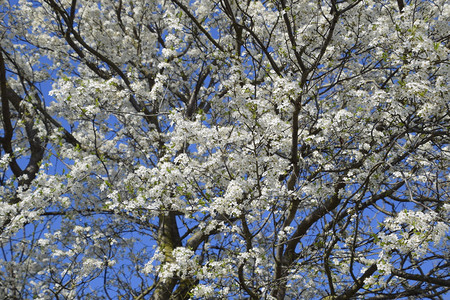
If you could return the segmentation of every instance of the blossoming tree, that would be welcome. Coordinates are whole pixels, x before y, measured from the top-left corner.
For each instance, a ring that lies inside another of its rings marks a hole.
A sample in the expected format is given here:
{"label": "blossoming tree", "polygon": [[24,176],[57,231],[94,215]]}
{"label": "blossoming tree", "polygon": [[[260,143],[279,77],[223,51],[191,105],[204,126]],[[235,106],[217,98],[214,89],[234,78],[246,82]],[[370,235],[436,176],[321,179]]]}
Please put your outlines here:
{"label": "blossoming tree", "polygon": [[7,299],[356,299],[443,298],[450,289],[449,212],[450,107],[449,100],[450,6],[446,0],[264,0],[70,0],[0,1],[1,185],[0,194],[0,298]]}

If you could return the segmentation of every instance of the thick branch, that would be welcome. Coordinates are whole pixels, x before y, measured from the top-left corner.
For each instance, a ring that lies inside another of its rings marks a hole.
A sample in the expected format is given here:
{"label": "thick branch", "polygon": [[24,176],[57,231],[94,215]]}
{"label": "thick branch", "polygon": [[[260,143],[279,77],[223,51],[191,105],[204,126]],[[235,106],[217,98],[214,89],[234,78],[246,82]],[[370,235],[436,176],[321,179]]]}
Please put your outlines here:
{"label": "thick branch", "polygon": [[[175,212],[172,211],[167,214],[161,214],[159,218],[158,238],[157,242],[160,249],[164,256],[164,260],[163,263],[170,263],[174,261],[173,252],[174,249],[181,246],[181,241],[177,225]],[[157,283],[156,287],[151,299],[154,300],[162,300],[169,299],[176,284],[178,280],[174,277],[164,280]]]}
{"label": "thick branch", "polygon": [[337,207],[340,203],[341,198],[339,196],[339,191],[345,187],[345,183],[338,180],[335,186],[334,194],[321,206],[316,209],[301,222],[287,244],[287,247],[285,252],[285,256],[287,255],[289,265],[292,261],[294,252],[297,245],[301,237],[303,237],[311,226],[317,221],[331,211]]}
{"label": "thick branch", "polygon": [[23,175],[23,171],[19,166],[14,155],[12,147],[13,127],[11,121],[11,115],[8,96],[6,78],[6,70],[5,63],[2,52],[4,51],[0,46],[0,87],[2,107],[2,112],[4,133],[4,137],[2,138],[2,142],[3,148],[7,154],[9,154],[11,159],[10,166],[12,171],[17,178]]}
{"label": "thick branch", "polygon": [[417,274],[413,274],[407,273],[403,271],[395,269],[391,271],[393,275],[406,279],[411,280],[422,282],[426,282],[432,284],[441,286],[446,287],[450,287],[450,280],[441,279]]}
{"label": "thick branch", "polygon": [[378,265],[374,264],[369,267],[359,279],[354,284],[354,285],[343,294],[333,299],[336,300],[344,300],[351,299],[364,284],[365,279],[366,279],[373,275],[377,270],[377,266]]}

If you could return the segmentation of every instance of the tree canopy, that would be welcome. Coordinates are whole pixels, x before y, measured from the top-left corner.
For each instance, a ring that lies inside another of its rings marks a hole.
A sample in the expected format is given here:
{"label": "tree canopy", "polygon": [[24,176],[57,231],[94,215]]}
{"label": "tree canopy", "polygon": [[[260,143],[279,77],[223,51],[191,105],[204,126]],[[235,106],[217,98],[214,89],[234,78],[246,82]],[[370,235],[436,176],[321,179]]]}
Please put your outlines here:
{"label": "tree canopy", "polygon": [[443,299],[450,291],[450,103],[449,99],[450,49],[450,4],[445,0],[168,0],[0,0],[0,89],[1,105],[0,146],[0,299],[430,299]]}

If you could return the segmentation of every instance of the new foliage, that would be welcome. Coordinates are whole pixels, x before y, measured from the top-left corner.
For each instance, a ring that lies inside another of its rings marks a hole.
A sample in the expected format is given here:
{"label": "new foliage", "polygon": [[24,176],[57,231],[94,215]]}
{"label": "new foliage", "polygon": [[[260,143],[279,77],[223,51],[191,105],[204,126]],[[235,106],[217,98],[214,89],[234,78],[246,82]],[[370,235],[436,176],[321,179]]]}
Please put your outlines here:
{"label": "new foliage", "polygon": [[0,6],[1,173],[0,204],[0,298],[17,299],[215,299],[357,299],[443,298],[450,288],[449,243],[450,148],[449,59],[450,6],[446,0],[385,0],[312,1],[170,0],[78,0],[1,1]]}

